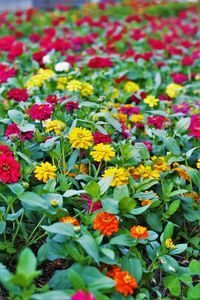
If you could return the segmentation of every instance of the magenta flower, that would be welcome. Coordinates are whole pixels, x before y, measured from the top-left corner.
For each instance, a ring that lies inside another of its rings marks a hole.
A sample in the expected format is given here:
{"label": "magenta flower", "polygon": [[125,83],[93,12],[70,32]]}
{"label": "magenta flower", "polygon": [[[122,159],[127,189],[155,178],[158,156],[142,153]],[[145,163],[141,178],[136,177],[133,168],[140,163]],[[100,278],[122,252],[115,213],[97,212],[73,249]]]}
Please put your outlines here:
{"label": "magenta flower", "polygon": [[78,291],[73,295],[72,296],[71,300],[96,300],[96,298],[90,293],[83,291]]}

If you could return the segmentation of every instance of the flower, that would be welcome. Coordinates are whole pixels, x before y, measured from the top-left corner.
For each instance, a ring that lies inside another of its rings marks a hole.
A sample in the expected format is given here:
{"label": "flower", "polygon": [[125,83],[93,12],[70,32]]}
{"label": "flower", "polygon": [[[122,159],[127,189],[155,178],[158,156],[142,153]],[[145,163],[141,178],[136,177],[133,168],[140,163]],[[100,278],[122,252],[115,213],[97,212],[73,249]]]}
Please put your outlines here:
{"label": "flower", "polygon": [[67,85],[67,81],[68,81],[66,77],[62,76],[60,77],[58,77],[56,81],[57,83],[57,87],[55,87],[59,90],[65,90]]}
{"label": "flower", "polygon": [[114,232],[118,232],[119,228],[118,229],[119,223],[117,218],[115,215],[105,212],[99,212],[101,213],[97,213],[97,214],[93,221],[93,228],[94,230],[98,230],[102,233],[101,234],[108,236],[111,236]]}
{"label": "flower", "polygon": [[134,289],[138,287],[138,285],[136,279],[130,275],[131,274],[127,271],[119,271],[121,272],[116,272],[114,279],[116,283],[115,288],[116,291],[124,295],[125,296],[129,295],[134,293]]}
{"label": "flower", "polygon": [[149,199],[146,199],[142,201],[141,204],[143,206],[150,205],[154,202],[153,201]]}
{"label": "flower", "polygon": [[148,233],[147,228],[139,225],[135,226],[134,226],[130,229],[130,233],[132,237],[139,239],[144,239],[148,238]]}
{"label": "flower", "polygon": [[90,84],[86,82],[84,82],[84,84],[83,82],[80,90],[80,93],[82,97],[88,97],[92,95],[94,90],[93,86]]}
{"label": "flower", "polygon": [[129,175],[128,171],[124,168],[120,167],[112,167],[105,170],[103,175],[101,175],[105,178],[106,177],[113,176],[113,177],[112,181],[110,185],[113,187],[116,186],[120,186],[126,184],[128,184]]}
{"label": "flower", "polygon": [[69,173],[69,171],[66,172],[66,175],[71,177],[75,177],[80,173],[88,174],[88,170],[87,165],[86,165],[82,163],[81,163],[79,167],[76,163],[74,166],[71,172],[71,169]]}
{"label": "flower", "polygon": [[14,141],[21,138],[22,141],[31,140],[33,137],[33,133],[34,133],[33,131],[21,132],[18,126],[16,125],[18,124],[12,123],[14,124],[9,124],[6,129],[5,136],[7,136],[7,138],[13,141]]}
{"label": "flower", "polygon": [[127,81],[124,86],[124,91],[130,93],[134,93],[139,91],[140,89],[139,85],[136,83],[131,81]]}
{"label": "flower", "polygon": [[139,110],[140,112],[140,107],[134,107],[134,106],[130,104],[126,104],[124,105],[119,108],[119,112],[123,113],[124,114],[130,115],[134,114],[138,114]]}
{"label": "flower", "polygon": [[175,248],[175,246],[172,239],[171,238],[167,238],[169,239],[166,239],[165,244],[166,248],[170,249]]}
{"label": "flower", "polygon": [[111,67],[113,66],[113,62],[108,58],[106,58],[97,56],[92,58],[91,58],[88,63],[88,66],[93,69],[96,68],[104,68]]}
{"label": "flower", "polygon": [[131,116],[130,121],[131,122],[133,123],[142,122],[144,121],[144,117],[143,114],[135,114]]}
{"label": "flower", "polygon": [[200,168],[200,159],[199,157],[196,165],[199,170]]}
{"label": "flower", "polygon": [[69,216],[65,216],[67,217],[61,217],[59,221],[64,223],[68,223],[73,225],[76,226],[80,226],[80,224],[76,218]]}
{"label": "flower", "polygon": [[0,156],[3,155],[9,156],[13,156],[13,153],[8,146],[4,144],[0,144]]}
{"label": "flower", "polygon": [[106,144],[101,143],[96,145],[95,145],[93,149],[90,153],[94,160],[98,162],[103,161],[101,160],[110,161],[114,156],[115,158],[115,153],[110,145],[106,145]]}
{"label": "flower", "polygon": [[18,181],[21,175],[20,172],[20,165],[12,156],[8,156],[4,154],[0,156],[0,181],[2,181],[4,183],[14,183]]}
{"label": "flower", "polygon": [[34,104],[29,110],[29,114],[31,119],[40,121],[49,119],[51,117],[54,107],[48,104]]}
{"label": "flower", "polygon": [[165,117],[161,116],[155,116],[157,115],[150,117],[147,118],[147,124],[151,126],[155,126],[158,129],[162,129],[165,121],[166,119]]}
{"label": "flower", "polygon": [[175,98],[183,88],[182,86],[174,83],[172,83],[168,85],[166,89],[166,94],[171,98]]}
{"label": "flower", "polygon": [[67,102],[65,106],[66,110],[71,112],[72,114],[74,110],[79,108],[79,106],[78,102],[74,101],[71,101]]}
{"label": "flower", "polygon": [[128,294],[132,294],[134,293],[134,289],[138,287],[138,285],[136,279],[127,271],[122,271],[121,268],[115,265],[114,265],[107,271],[106,275],[109,277],[110,277],[115,280],[116,284],[115,285],[115,290],[120,293],[121,293],[125,296],[128,296]]}
{"label": "flower", "polygon": [[102,208],[102,204],[100,200],[99,200],[95,202],[93,202],[91,198],[86,194],[82,194],[81,196],[81,200],[83,200],[87,202],[87,212],[95,212],[95,211],[100,209]]}
{"label": "flower", "polygon": [[160,175],[158,171],[156,170],[152,170],[151,166],[145,166],[141,164],[138,167],[134,168],[135,167],[131,167],[130,166],[129,171],[131,175],[134,179],[138,179],[142,177],[146,179],[151,178],[159,179],[160,177]]}
{"label": "flower", "polygon": [[79,127],[81,128],[75,127],[70,131],[68,136],[70,144],[71,144],[73,148],[82,149],[87,149],[92,145],[93,141],[93,137],[90,131],[85,128]]}
{"label": "flower", "polygon": [[73,92],[80,91],[82,87],[82,83],[80,81],[76,80],[70,80],[67,85],[66,88],[68,91]]}
{"label": "flower", "polygon": [[155,96],[150,95],[146,97],[145,97],[143,101],[144,101],[145,104],[147,104],[152,108],[155,106],[157,106],[159,102],[159,99],[154,97]]}
{"label": "flower", "polygon": [[52,207],[57,207],[59,203],[59,200],[55,199],[51,199],[53,200],[50,200],[50,203]]}
{"label": "flower", "polygon": [[172,106],[172,108],[175,113],[179,113],[180,112],[184,114],[188,114],[190,111],[190,107],[188,103],[183,102],[183,103],[175,105]]}
{"label": "flower", "polygon": [[12,99],[18,102],[25,101],[23,102],[27,101],[27,100],[29,96],[26,89],[12,88],[14,89],[9,90],[8,93],[8,99]]}
{"label": "flower", "polygon": [[65,72],[69,71],[70,67],[70,64],[67,62],[60,62],[56,64],[55,67],[55,71],[58,72]]}
{"label": "flower", "polygon": [[45,126],[45,132],[47,133],[51,131],[54,131],[56,135],[59,135],[61,131],[63,131],[64,130],[66,126],[65,123],[61,122],[63,121],[57,120],[52,120],[50,121],[46,121]]}
{"label": "flower", "polygon": [[28,89],[34,87],[41,87],[43,85],[44,81],[50,79],[52,76],[53,78],[54,72],[52,70],[48,69],[39,69],[39,72],[35,75],[33,75],[31,79],[26,83],[26,86]]}
{"label": "flower", "polygon": [[158,171],[159,172],[163,172],[167,170],[167,167],[164,157],[162,157],[152,156],[151,159],[153,161],[154,165],[153,164],[153,169]]}
{"label": "flower", "polygon": [[34,171],[35,175],[35,177],[39,180],[44,182],[45,183],[50,179],[52,179],[56,177],[56,166],[53,165],[48,162],[44,162],[46,163],[41,163],[41,165],[36,167]]}
{"label": "flower", "polygon": [[188,134],[191,136],[197,137],[195,138],[200,139],[200,114],[195,114],[197,115],[192,115],[191,117],[191,121],[189,129],[190,133]]}
{"label": "flower", "polygon": [[73,296],[72,294],[71,300],[96,300],[96,297],[90,293],[89,292],[78,290],[80,291],[77,291]]}
{"label": "flower", "polygon": [[107,143],[111,144],[109,143],[112,143],[112,138],[108,135],[103,134],[99,132],[94,132],[93,135],[94,143],[95,145],[101,143],[105,144]]}

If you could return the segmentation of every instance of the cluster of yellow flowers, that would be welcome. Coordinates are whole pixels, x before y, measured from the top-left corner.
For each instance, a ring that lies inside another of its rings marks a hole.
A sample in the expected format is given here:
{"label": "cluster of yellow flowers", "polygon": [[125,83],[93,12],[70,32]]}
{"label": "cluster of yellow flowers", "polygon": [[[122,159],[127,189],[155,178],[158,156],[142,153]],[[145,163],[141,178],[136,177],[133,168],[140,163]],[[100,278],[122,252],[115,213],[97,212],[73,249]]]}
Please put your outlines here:
{"label": "cluster of yellow flowers", "polygon": [[36,75],[33,75],[30,80],[26,83],[26,86],[28,89],[32,87],[41,87],[43,85],[44,81],[45,81],[53,77],[55,73],[50,69],[43,69],[41,68]]}
{"label": "cluster of yellow flowers", "polygon": [[49,120],[51,121],[46,121],[44,124],[45,128],[45,132],[47,133],[53,131],[54,131],[55,134],[58,135],[64,130],[66,126],[65,123],[61,122],[63,121],[57,120]]}
{"label": "cluster of yellow flowers", "polygon": [[140,179],[141,177],[145,179],[153,178],[158,179],[160,178],[160,175],[158,170],[155,170],[150,167],[152,166],[145,166],[141,164],[137,167],[135,168],[130,166],[129,171],[131,175],[134,179]]}
{"label": "cluster of yellow flowers", "polygon": [[92,95],[94,91],[94,89],[92,85],[86,82],[82,83],[78,80],[77,80],[74,79],[69,81],[66,87],[66,91],[67,90],[71,92],[75,92],[79,91],[81,96],[84,97],[88,97]]}
{"label": "cluster of yellow flowers", "polygon": [[131,81],[127,81],[124,86],[124,91],[128,93],[134,93],[139,91],[140,89],[139,85],[136,83]]}
{"label": "cluster of yellow flowers", "polygon": [[166,93],[170,98],[174,98],[177,97],[180,92],[183,88],[182,86],[174,83],[172,83],[168,85],[166,89]]}

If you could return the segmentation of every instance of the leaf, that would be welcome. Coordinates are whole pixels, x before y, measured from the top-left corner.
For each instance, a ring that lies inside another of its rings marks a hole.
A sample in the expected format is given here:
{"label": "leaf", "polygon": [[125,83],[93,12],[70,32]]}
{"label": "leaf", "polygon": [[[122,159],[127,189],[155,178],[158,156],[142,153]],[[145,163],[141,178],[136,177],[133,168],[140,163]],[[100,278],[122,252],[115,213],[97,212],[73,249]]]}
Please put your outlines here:
{"label": "leaf", "polygon": [[64,197],[68,198],[74,196],[75,195],[79,195],[86,192],[84,191],[86,190],[78,190],[80,191],[74,190],[69,190],[65,192],[63,196]]}
{"label": "leaf", "polygon": [[113,179],[113,176],[109,176],[109,177],[102,178],[98,183],[98,184],[100,187],[100,194],[103,195],[107,190],[110,186],[111,183]]}
{"label": "leaf", "polygon": [[21,253],[18,262],[16,270],[16,274],[26,275],[24,276],[27,277],[36,271],[36,269],[37,261],[35,256],[33,252],[28,248],[25,248]]}
{"label": "leaf", "polygon": [[139,152],[141,156],[142,159],[145,160],[149,159],[150,155],[148,150],[146,146],[144,145],[146,144],[141,143],[137,143],[134,145],[134,149],[140,150],[139,151]]}
{"label": "leaf", "polygon": [[172,202],[167,210],[164,214],[164,216],[168,218],[169,217],[175,213],[179,207],[180,205],[180,200],[176,200]]}
{"label": "leaf", "polygon": [[128,197],[129,197],[129,191],[127,185],[123,185],[121,186],[115,187],[113,194],[113,198],[119,201],[123,198]]}
{"label": "leaf", "polygon": [[179,156],[181,155],[181,152],[178,144],[174,138],[170,137],[169,137],[165,139],[164,142],[165,145],[172,154]]}
{"label": "leaf", "polygon": [[156,89],[160,86],[161,82],[161,76],[160,72],[157,72],[155,75],[155,79],[154,77],[155,82],[154,89]]}
{"label": "leaf", "polygon": [[3,234],[5,232],[6,226],[6,222],[4,221],[0,221],[0,234]]}
{"label": "leaf", "polygon": [[72,285],[75,290],[84,290],[86,289],[84,281],[80,275],[76,272],[72,270],[70,270],[68,274],[68,278]]}
{"label": "leaf", "polygon": [[127,271],[135,278],[138,283],[139,283],[142,277],[143,271],[142,272],[142,267],[139,259],[137,258],[129,258],[126,256],[125,255],[122,259],[122,270]]}
{"label": "leaf", "polygon": [[198,170],[194,169],[189,169],[187,172],[189,176],[190,176],[193,183],[198,187],[200,187],[200,172]]}
{"label": "leaf", "polygon": [[103,210],[109,213],[116,214],[119,212],[118,207],[119,202],[118,201],[111,198],[105,198],[101,200],[102,206],[103,206]]}
{"label": "leaf", "polygon": [[56,222],[58,223],[51,224],[53,225],[45,226],[41,226],[41,228],[42,228],[46,231],[51,233],[60,234],[67,236],[74,236],[74,226],[71,224]]}
{"label": "leaf", "polygon": [[179,296],[180,294],[180,283],[177,277],[170,275],[166,277],[165,276],[163,283],[164,281],[164,286],[169,289],[170,293],[174,296]]}
{"label": "leaf", "polygon": [[59,300],[57,299],[62,300],[70,300],[71,298],[71,296],[66,294],[66,292],[62,291],[49,291],[51,292],[40,293],[36,294],[38,293],[32,295],[31,299],[34,300]]}
{"label": "leaf", "polygon": [[22,125],[24,121],[24,117],[25,115],[21,112],[17,110],[9,110],[8,113],[9,118],[15,123],[18,125]]}
{"label": "leaf", "polygon": [[140,215],[141,214],[148,209],[150,205],[146,205],[146,206],[138,208],[132,209],[130,212],[131,214],[136,215]]}
{"label": "leaf", "polygon": [[172,237],[174,229],[174,224],[170,222],[169,221],[164,230],[164,232],[162,238],[162,245],[165,245],[165,243],[167,239]]}
{"label": "leaf", "polygon": [[115,281],[112,279],[108,277],[104,276],[104,277],[94,280],[91,284],[90,283],[88,287],[91,291],[102,290],[109,289],[115,286]]}
{"label": "leaf", "polygon": [[179,120],[176,124],[175,129],[175,133],[182,134],[189,128],[191,120],[190,118],[183,118]]}
{"label": "leaf", "polygon": [[93,201],[98,201],[100,198],[100,188],[99,184],[94,181],[89,182],[85,187],[84,185],[84,190],[90,195]]}
{"label": "leaf", "polygon": [[187,293],[188,298],[186,299],[194,300],[194,299],[198,300],[199,299],[200,291],[200,283],[197,284],[193,287],[188,290],[188,295]]}
{"label": "leaf", "polygon": [[23,193],[24,191],[24,189],[22,185],[18,183],[13,183],[15,184],[9,184],[7,185],[8,187],[14,194],[19,195]]}
{"label": "leaf", "polygon": [[150,228],[158,232],[162,232],[162,224],[159,217],[156,213],[151,213],[151,212],[147,214],[146,218],[148,225],[149,223]]}
{"label": "leaf", "polygon": [[185,189],[179,189],[181,190],[174,191],[166,195],[169,197],[171,197],[181,194],[186,193],[189,191]]}
{"label": "leaf", "polygon": [[192,260],[189,265],[189,268],[191,275],[200,275],[200,262],[196,260]]}
{"label": "leaf", "polygon": [[187,248],[188,245],[185,243],[183,244],[177,244],[175,248],[171,251],[170,250],[170,255],[173,255],[178,254],[184,252]]}
{"label": "leaf", "polygon": [[73,151],[69,159],[67,164],[68,166],[68,170],[69,172],[72,168],[73,170],[73,168],[75,164],[79,154],[79,150],[77,149]]}
{"label": "leaf", "polygon": [[44,209],[47,210],[48,208],[48,202],[46,201],[41,197],[35,193],[31,192],[24,192],[24,193],[19,195],[18,197],[26,206],[27,207],[32,210],[38,210],[38,208]]}
{"label": "leaf", "polygon": [[97,264],[99,264],[99,257],[98,248],[96,243],[92,236],[85,234],[84,235],[80,237],[77,241],[83,248],[87,253],[90,256],[94,259]]}
{"label": "leaf", "polygon": [[15,213],[11,214],[8,214],[6,218],[7,221],[14,221],[20,217],[24,212],[24,209],[23,208],[21,209]]}
{"label": "leaf", "polygon": [[136,192],[139,193],[139,192],[148,190],[149,188],[156,184],[158,184],[158,181],[154,179],[146,179],[144,180],[138,184],[137,185]]}
{"label": "leaf", "polygon": [[132,246],[136,245],[137,241],[133,238],[129,235],[131,234],[122,234],[120,235],[119,235],[115,237],[110,240],[110,244],[116,245],[127,246]]}

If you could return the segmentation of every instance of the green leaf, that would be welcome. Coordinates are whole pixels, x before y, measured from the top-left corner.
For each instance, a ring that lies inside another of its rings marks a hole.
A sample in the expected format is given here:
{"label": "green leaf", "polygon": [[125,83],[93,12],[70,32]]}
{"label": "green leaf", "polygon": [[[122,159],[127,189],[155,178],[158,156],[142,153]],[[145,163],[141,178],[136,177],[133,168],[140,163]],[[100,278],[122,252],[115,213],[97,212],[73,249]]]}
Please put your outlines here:
{"label": "green leaf", "polygon": [[188,290],[187,299],[194,300],[194,299],[197,300],[199,299],[200,291],[200,283],[197,284],[193,287]]}
{"label": "green leaf", "polygon": [[98,183],[98,184],[100,187],[100,194],[103,195],[107,190],[110,186],[111,183],[113,179],[113,176],[109,176],[109,177],[102,178]]}
{"label": "green leaf", "polygon": [[150,205],[146,205],[146,206],[138,208],[132,209],[130,212],[131,214],[136,215],[140,215],[141,214],[148,209]]}
{"label": "green leaf", "polygon": [[198,187],[200,187],[200,172],[198,170],[194,169],[189,169],[187,172],[189,176],[190,176],[193,183]]}
{"label": "green leaf", "polygon": [[74,190],[69,190],[65,192],[63,196],[64,197],[68,198],[74,196],[75,195],[79,195],[86,192],[84,191],[86,190],[78,190],[80,191]]}
{"label": "green leaf", "polygon": [[176,124],[175,129],[175,133],[182,134],[189,128],[191,120],[190,118],[183,118],[179,120]]}
{"label": "green leaf", "polygon": [[16,271],[20,274],[29,275],[36,270],[36,258],[33,252],[28,248],[25,248],[21,253],[18,262]]}
{"label": "green leaf", "polygon": [[22,185],[18,183],[13,183],[15,184],[9,184],[7,185],[8,187],[14,194],[19,195],[23,193],[24,191],[24,189]]}
{"label": "green leaf", "polygon": [[3,234],[5,232],[6,226],[6,222],[4,221],[0,221],[0,234]]}
{"label": "green leaf", "polygon": [[96,291],[100,290],[104,290],[109,289],[115,286],[115,281],[112,279],[108,277],[104,276],[104,277],[94,280],[93,282],[88,285],[89,290],[92,292],[98,290]]}
{"label": "green leaf", "polygon": [[151,212],[147,214],[146,218],[148,225],[149,223],[150,228],[158,232],[162,232],[162,221],[161,223],[159,216],[155,213],[151,213]]}
{"label": "green leaf", "polygon": [[180,205],[180,200],[176,200],[172,202],[167,210],[164,214],[164,216],[168,218],[169,217],[175,213],[179,207]]}
{"label": "green leaf", "polygon": [[35,193],[31,192],[24,192],[24,193],[19,195],[18,197],[23,203],[27,207],[31,210],[38,210],[38,208],[40,208],[46,210],[48,209],[48,202],[46,201],[41,197]]}
{"label": "green leaf", "polygon": [[62,291],[52,291],[44,293],[33,294],[31,298],[33,300],[59,300],[57,299],[62,300],[70,300],[71,298],[71,296],[66,294],[66,292]]}
{"label": "green leaf", "polygon": [[129,191],[127,185],[123,185],[121,186],[115,187],[114,190],[113,194],[113,198],[119,201],[123,198],[128,197],[129,197]]}
{"label": "green leaf", "polygon": [[149,188],[156,184],[158,184],[158,181],[154,179],[146,179],[144,180],[138,184],[137,185],[136,192],[139,193],[139,192],[148,190]]}
{"label": "green leaf", "polygon": [[189,268],[191,275],[200,275],[200,262],[196,260],[192,260],[189,265]]}
{"label": "green leaf", "polygon": [[137,282],[140,282],[143,273],[141,264],[139,259],[137,258],[129,258],[125,256],[122,259],[122,270],[127,271],[135,278]]}
{"label": "green leaf", "polygon": [[85,187],[84,185],[84,190],[90,195],[93,201],[98,201],[100,198],[100,187],[98,183],[94,181],[89,182]]}
{"label": "green leaf", "polygon": [[68,274],[68,278],[72,285],[75,290],[84,290],[86,289],[84,281],[80,275],[76,272],[72,270],[70,270]]}
{"label": "green leaf", "polygon": [[79,154],[79,150],[77,149],[73,151],[68,161],[68,170],[69,172],[72,168],[73,170],[73,168],[75,164]]}
{"label": "green leaf", "polygon": [[80,237],[77,241],[83,248],[87,253],[90,256],[94,259],[97,264],[99,264],[99,257],[98,248],[96,243],[92,236],[85,234],[84,235]]}
{"label": "green leaf", "polygon": [[146,146],[144,145],[146,144],[141,143],[137,143],[134,145],[134,149],[140,150],[139,151],[140,155],[143,160],[147,160],[151,157],[150,156],[149,152]]}
{"label": "green leaf", "polygon": [[175,248],[171,251],[170,250],[170,255],[173,255],[178,254],[184,252],[187,248],[188,245],[185,243],[183,244],[176,244]]}
{"label": "green leaf", "polygon": [[164,232],[162,238],[162,245],[165,245],[165,243],[167,239],[172,237],[174,229],[174,224],[170,222],[169,221],[164,230]]}
{"label": "green leaf", "polygon": [[174,138],[170,137],[169,137],[165,139],[164,142],[165,145],[172,154],[179,156],[181,155],[181,152],[178,144]]}
{"label": "green leaf", "polygon": [[24,209],[23,208],[21,209],[15,213],[11,214],[8,214],[6,218],[7,221],[14,221],[20,217],[24,212]]}
{"label": "green leaf", "polygon": [[130,234],[123,234],[119,235],[115,237],[114,237],[110,240],[110,244],[116,245],[127,246],[132,246],[136,245],[137,241],[137,240],[130,236]]}
{"label": "green leaf", "polygon": [[189,191],[185,189],[179,189],[181,190],[174,191],[166,195],[169,197],[171,197],[181,194],[186,193]]}
{"label": "green leaf", "polygon": [[49,226],[41,226],[41,228],[42,228],[46,231],[51,233],[60,234],[67,236],[74,236],[74,226],[71,224],[64,223],[58,222],[56,223],[55,223]]}
{"label": "green leaf", "polygon": [[119,202],[118,201],[111,198],[109,198],[105,197],[107,198],[101,199],[102,207],[103,205],[103,210],[109,213],[116,214],[119,212],[118,207]]}
{"label": "green leaf", "polygon": [[25,115],[21,112],[18,110],[9,110],[8,113],[9,118],[15,123],[18,125],[22,125],[24,121],[24,117]]}
{"label": "green leaf", "polygon": [[170,275],[166,277],[165,276],[163,283],[164,281],[164,286],[169,289],[170,293],[174,296],[179,296],[180,294],[180,283],[177,277]]}

